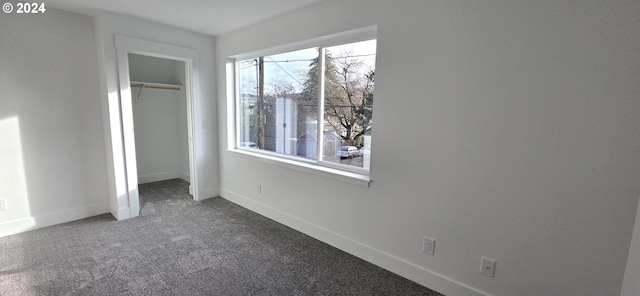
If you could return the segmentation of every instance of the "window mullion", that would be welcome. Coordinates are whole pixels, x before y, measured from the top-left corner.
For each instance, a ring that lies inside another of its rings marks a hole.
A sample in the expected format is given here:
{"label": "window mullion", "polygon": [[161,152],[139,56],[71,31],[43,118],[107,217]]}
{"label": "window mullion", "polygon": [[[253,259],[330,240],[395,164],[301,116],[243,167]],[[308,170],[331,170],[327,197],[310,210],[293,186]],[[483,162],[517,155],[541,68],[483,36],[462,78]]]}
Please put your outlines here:
{"label": "window mullion", "polygon": [[233,120],[235,133],[234,139],[233,148],[238,148],[240,144],[240,135],[241,127],[239,122],[240,116],[242,105],[240,93],[240,84],[239,86],[240,77],[239,73],[240,73],[239,61],[236,59],[234,62],[233,72],[234,82],[235,80],[234,87],[234,91],[236,95],[236,99],[234,101],[234,111],[233,113],[235,117]]}
{"label": "window mullion", "polygon": [[325,48],[321,46],[318,49],[319,56],[318,59],[318,91],[318,103],[317,138],[317,156],[316,158],[318,162],[323,161],[324,147],[324,98],[325,76]]}

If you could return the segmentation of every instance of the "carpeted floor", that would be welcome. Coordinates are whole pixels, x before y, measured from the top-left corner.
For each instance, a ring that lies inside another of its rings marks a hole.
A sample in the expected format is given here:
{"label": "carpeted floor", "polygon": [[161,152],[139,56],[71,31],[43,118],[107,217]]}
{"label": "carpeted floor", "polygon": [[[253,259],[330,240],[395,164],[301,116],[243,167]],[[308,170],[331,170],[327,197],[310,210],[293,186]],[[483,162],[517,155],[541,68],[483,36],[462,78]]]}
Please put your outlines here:
{"label": "carpeted floor", "polygon": [[442,296],[437,293],[312,238],[220,198],[195,203],[187,193],[187,183],[179,179],[140,185],[140,193],[143,203],[140,217],[118,222],[108,214],[0,238],[0,295],[417,295]]}

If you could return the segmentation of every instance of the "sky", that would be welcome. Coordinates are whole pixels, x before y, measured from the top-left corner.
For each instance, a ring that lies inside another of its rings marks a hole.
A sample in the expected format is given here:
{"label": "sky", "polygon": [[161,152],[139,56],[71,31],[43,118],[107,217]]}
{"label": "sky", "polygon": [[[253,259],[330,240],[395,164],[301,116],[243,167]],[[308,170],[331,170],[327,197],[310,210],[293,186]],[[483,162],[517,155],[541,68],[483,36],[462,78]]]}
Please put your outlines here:
{"label": "sky", "polygon": [[[265,65],[265,92],[269,92],[273,90],[273,86],[279,84],[288,83],[292,85],[296,92],[301,92],[312,61],[318,56],[318,48],[311,48],[274,55],[264,57]],[[330,47],[325,48],[335,57],[354,56],[365,64],[361,70],[364,74],[375,67],[376,40],[365,41]],[[242,93],[250,93],[252,88],[255,93],[257,72],[256,62],[252,60],[246,60],[239,63],[240,74],[240,88]]]}

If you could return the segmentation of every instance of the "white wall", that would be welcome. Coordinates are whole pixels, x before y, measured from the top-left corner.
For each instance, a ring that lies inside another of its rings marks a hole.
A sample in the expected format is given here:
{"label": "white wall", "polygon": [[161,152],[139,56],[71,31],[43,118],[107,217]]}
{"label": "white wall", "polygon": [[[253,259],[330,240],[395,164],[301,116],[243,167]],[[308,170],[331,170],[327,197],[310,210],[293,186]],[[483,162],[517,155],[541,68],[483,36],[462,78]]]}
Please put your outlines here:
{"label": "white wall", "polygon": [[182,85],[183,79],[177,76],[179,75],[177,68],[180,67],[184,68],[184,62],[180,61],[172,60],[137,54],[128,54],[129,62],[130,80],[135,81],[161,83],[167,84]]}
{"label": "white wall", "polygon": [[0,212],[0,236],[78,219],[109,212],[105,153],[102,130],[96,49],[92,18],[49,8],[45,14],[34,16],[3,14],[0,18],[0,104],[0,192],[0,199],[6,199],[8,211]]}
{"label": "white wall", "polygon": [[[136,147],[136,158],[139,184],[178,178],[190,182],[189,167],[186,95],[184,86],[181,90],[170,90],[146,88],[140,92],[140,88],[132,88],[132,94],[134,98],[133,111]],[[129,68],[131,81],[147,82],[179,85],[183,85],[184,78],[176,76],[180,74],[184,75],[185,62],[133,54],[129,54]],[[138,93],[140,94],[138,102]]]}
{"label": "white wall", "polygon": [[103,96],[103,115],[106,127],[105,131],[106,135],[109,177],[110,197],[110,212],[119,219],[127,219],[130,212],[125,176],[120,173],[124,171],[123,148],[119,128],[121,128],[117,115],[119,108],[118,70],[115,42],[115,35],[121,35],[156,42],[194,49],[198,51],[198,60],[193,65],[193,93],[195,98],[194,113],[195,120],[196,160],[198,172],[197,189],[201,199],[217,196],[219,191],[216,112],[214,68],[214,41],[212,37],[122,15],[105,12],[99,12],[95,18],[98,49],[98,58],[101,76],[101,92]]}
{"label": "white wall", "polygon": [[[186,108],[181,108],[181,104],[186,104],[184,91],[152,89],[143,89],[139,102],[133,102],[133,113],[135,130],[136,156],[139,184],[178,178],[182,178],[189,182],[188,162],[182,165],[181,161],[188,161],[188,150],[180,148],[188,145],[187,140],[181,141],[187,133],[186,124],[181,124],[180,119],[186,120]],[[187,170],[181,170],[186,164]],[[181,152],[187,154],[185,159]],[[180,111],[185,112],[184,117]],[[184,127],[183,131],[178,127]]]}
{"label": "white wall", "polygon": [[[321,3],[217,38],[216,45],[220,131],[221,196],[382,266],[448,295],[620,295],[640,191],[640,135],[639,30],[640,1],[434,1],[334,0]],[[225,62],[228,56],[378,24],[378,52],[370,188],[304,173],[227,151]],[[488,278],[479,273],[481,255],[497,259],[496,278]],[[435,257],[421,253],[422,238],[426,235],[436,239]],[[256,184],[262,184],[262,194],[257,193]]]}

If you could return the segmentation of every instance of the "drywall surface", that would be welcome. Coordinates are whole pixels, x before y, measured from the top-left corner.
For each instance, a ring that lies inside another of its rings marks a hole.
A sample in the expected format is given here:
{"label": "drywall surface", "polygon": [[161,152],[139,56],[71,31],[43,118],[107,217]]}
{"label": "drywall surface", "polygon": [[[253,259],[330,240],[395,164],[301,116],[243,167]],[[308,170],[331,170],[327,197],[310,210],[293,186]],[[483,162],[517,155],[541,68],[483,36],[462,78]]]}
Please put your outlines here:
{"label": "drywall surface", "polygon": [[109,212],[105,151],[103,139],[95,39],[92,18],[85,16],[48,8],[45,14],[33,15],[3,14],[0,19],[0,117],[0,199],[5,199],[7,210],[0,212],[0,236],[24,231]]}
{"label": "drywall surface", "polygon": [[[186,109],[180,105],[187,105],[184,91],[154,89],[149,88],[143,90],[140,96],[140,100],[133,103],[133,112],[135,132],[137,168],[138,172],[138,180],[140,184],[178,178],[186,177],[185,181],[189,182],[188,163],[182,165],[180,161],[188,160],[188,151],[180,147],[189,145],[186,140],[182,141],[187,133],[186,124],[181,124],[180,120],[186,120]],[[181,170],[186,165],[187,171]],[[187,154],[185,159],[181,152]],[[134,88],[134,93],[139,90]]]}
{"label": "drywall surface", "polygon": [[[177,68],[180,67],[184,68],[184,63],[185,62],[137,54],[128,54],[129,62],[130,79],[133,81],[150,82],[167,84],[182,85],[184,80],[177,76],[179,74]],[[181,73],[185,73],[183,69]]]}
{"label": "drywall surface", "polygon": [[105,120],[105,125],[110,128],[105,132],[108,136],[107,155],[113,159],[109,163],[111,198],[110,211],[119,219],[126,219],[129,212],[129,206],[124,171],[123,144],[117,128],[122,126],[117,114],[119,107],[118,68],[115,41],[115,35],[119,35],[194,49],[198,51],[198,60],[193,63],[193,86],[195,118],[196,125],[194,139],[196,148],[197,176],[197,189],[201,199],[217,196],[219,191],[216,112],[216,102],[214,98],[214,41],[212,37],[122,15],[105,12],[100,12],[95,17],[97,39],[99,55],[98,59],[102,72],[102,92],[103,100],[109,103],[104,106],[103,116]]}
{"label": "drywall surface", "polygon": [[640,206],[639,204],[636,217],[634,230],[627,263],[626,268],[625,276],[621,296],[631,296],[640,295]]}
{"label": "drywall surface", "polygon": [[[189,168],[186,96],[184,86],[179,90],[172,90],[148,88],[132,88],[133,104],[133,110],[138,178],[140,184],[170,179],[179,178],[189,182]],[[176,76],[184,72],[185,62],[133,54],[129,54],[129,68],[131,81],[182,85],[184,79]]]}
{"label": "drywall surface", "polygon": [[[346,250],[447,295],[620,295],[640,191],[640,116],[640,78],[639,1],[413,1],[355,0],[351,1],[325,1],[254,26],[219,36],[216,41],[220,134],[221,196]],[[222,66],[230,56],[372,25],[379,26],[371,158],[371,188],[299,171],[228,151],[227,96],[226,69]],[[481,255],[498,260],[494,279],[480,274]],[[434,257],[421,252],[424,235],[437,240]]]}

